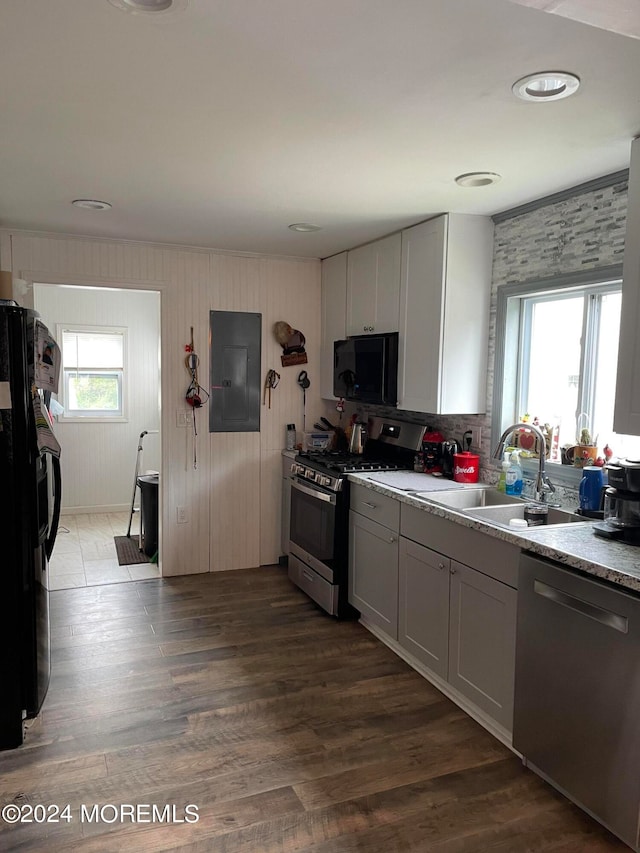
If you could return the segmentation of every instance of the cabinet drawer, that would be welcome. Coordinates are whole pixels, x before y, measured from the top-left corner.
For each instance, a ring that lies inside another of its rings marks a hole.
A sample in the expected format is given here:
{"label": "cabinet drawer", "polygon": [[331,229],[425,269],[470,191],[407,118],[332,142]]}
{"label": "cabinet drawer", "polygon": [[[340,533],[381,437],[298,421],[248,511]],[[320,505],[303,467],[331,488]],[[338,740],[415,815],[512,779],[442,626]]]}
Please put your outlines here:
{"label": "cabinet drawer", "polygon": [[395,532],[399,532],[400,518],[400,501],[368,488],[351,483],[350,509],[389,528]]}
{"label": "cabinet drawer", "polygon": [[410,539],[469,566],[517,590],[518,566],[521,549],[517,546],[497,539],[488,534],[464,526],[431,514],[426,511],[404,504],[402,508],[400,534]]}
{"label": "cabinet drawer", "polygon": [[290,554],[288,560],[288,575],[291,581],[303,591],[326,611],[334,616],[337,612],[338,592],[338,586],[330,583],[308,567],[294,555]]}

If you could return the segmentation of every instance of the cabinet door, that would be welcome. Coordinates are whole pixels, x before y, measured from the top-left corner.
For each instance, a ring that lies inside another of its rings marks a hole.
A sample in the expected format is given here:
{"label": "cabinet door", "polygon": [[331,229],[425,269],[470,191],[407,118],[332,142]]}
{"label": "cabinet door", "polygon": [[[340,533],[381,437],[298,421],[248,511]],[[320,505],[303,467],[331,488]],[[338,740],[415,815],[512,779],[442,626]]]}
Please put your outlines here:
{"label": "cabinet door", "polygon": [[437,413],[440,407],[440,369],[443,317],[443,298],[445,263],[446,229],[447,216],[441,216],[406,230],[402,234],[402,261],[400,299],[399,365],[398,372],[398,408],[414,411]]}
{"label": "cabinet door", "polygon": [[399,325],[399,301],[401,254],[401,235],[398,233],[348,252],[347,267],[347,335],[377,334],[398,331]]}
{"label": "cabinet door", "polygon": [[402,232],[402,265],[400,299],[399,373],[399,408],[441,414],[479,413],[486,411],[486,384],[493,239],[493,225],[488,217],[448,213]]}
{"label": "cabinet door", "polygon": [[347,253],[345,252],[322,261],[322,272],[321,319],[322,329],[320,375],[320,392],[323,399],[335,399],[333,392],[333,345],[335,340],[344,340],[346,336],[346,303],[347,281]]}
{"label": "cabinet door", "polygon": [[449,580],[450,560],[436,552],[401,537],[399,548],[399,563],[398,640],[405,649],[443,679],[447,679],[448,669],[449,621]]}
{"label": "cabinet door", "polygon": [[637,380],[640,370],[640,348],[637,343],[640,324],[640,136],[632,142],[629,182],[625,246],[623,264],[622,302],[614,417],[614,430],[623,434],[640,435],[640,384]]}
{"label": "cabinet door", "polygon": [[515,642],[517,594],[515,590],[462,564],[452,561],[450,581],[449,667],[448,680],[450,684],[509,731],[512,731],[515,658]]}
{"label": "cabinet door", "polygon": [[371,622],[381,628],[393,639],[398,639],[398,535],[387,528],[350,510],[349,549],[349,602],[360,611]]}

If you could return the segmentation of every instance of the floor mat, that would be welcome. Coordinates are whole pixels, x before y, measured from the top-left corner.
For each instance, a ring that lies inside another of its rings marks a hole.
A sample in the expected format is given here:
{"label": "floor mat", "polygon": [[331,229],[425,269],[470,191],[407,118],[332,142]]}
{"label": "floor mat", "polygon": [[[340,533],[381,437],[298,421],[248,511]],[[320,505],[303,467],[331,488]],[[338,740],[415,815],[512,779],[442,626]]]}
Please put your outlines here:
{"label": "floor mat", "polygon": [[136,564],[149,563],[150,561],[146,554],[138,549],[138,537],[136,536],[129,538],[126,536],[115,536],[114,540],[116,548],[119,565],[131,565]]}

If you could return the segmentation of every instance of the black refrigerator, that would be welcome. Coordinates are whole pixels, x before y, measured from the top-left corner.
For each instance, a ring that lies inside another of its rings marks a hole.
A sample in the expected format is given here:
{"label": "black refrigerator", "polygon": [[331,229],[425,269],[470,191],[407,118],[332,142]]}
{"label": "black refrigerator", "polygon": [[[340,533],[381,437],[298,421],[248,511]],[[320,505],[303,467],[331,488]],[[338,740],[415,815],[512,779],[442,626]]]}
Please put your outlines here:
{"label": "black refrigerator", "polygon": [[55,540],[60,512],[61,488],[59,449],[48,418],[47,406],[52,390],[57,390],[59,355],[51,356],[58,348],[35,311],[19,307],[15,302],[0,299],[0,749],[17,748],[23,741],[24,719],[38,716],[48,688],[50,675],[50,640],[48,562]]}

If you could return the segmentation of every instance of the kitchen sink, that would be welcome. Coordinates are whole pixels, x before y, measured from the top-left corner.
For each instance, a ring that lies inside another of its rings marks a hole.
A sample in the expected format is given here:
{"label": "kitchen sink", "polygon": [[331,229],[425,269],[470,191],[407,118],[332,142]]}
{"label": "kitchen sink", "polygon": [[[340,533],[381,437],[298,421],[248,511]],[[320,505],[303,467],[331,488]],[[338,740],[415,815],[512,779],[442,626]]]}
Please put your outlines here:
{"label": "kitchen sink", "polygon": [[455,489],[427,492],[411,492],[412,496],[442,505],[452,509],[463,510],[482,507],[518,504],[522,503],[520,498],[499,491],[492,487],[481,487],[476,488]]}
{"label": "kitchen sink", "polygon": [[[510,518],[524,519],[525,503],[519,500],[518,505],[503,506],[493,506],[487,505],[463,510],[464,514],[480,520],[508,528]],[[584,517],[565,509],[549,507],[547,527],[563,525],[579,522],[585,522]]]}

